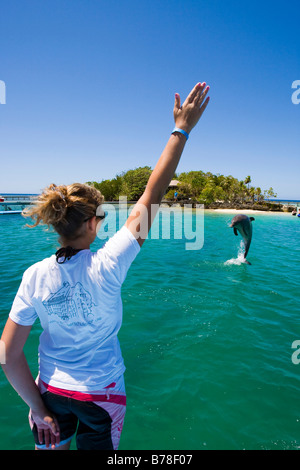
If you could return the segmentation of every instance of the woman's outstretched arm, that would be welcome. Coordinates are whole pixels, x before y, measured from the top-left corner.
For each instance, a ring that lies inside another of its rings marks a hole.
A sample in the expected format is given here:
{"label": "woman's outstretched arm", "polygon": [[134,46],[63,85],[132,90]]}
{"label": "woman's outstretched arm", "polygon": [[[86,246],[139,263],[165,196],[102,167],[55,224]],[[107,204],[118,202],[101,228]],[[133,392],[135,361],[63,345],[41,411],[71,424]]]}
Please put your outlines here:
{"label": "woman's outstretched arm", "polygon": [[[148,181],[147,185],[143,194],[133,209],[125,224],[135,237],[141,246],[147,237],[159,205],[172,178],[175,172],[183,151],[187,138],[184,134],[179,131],[175,131],[170,137],[165,148],[154,169]],[[209,102],[207,95],[209,88],[205,83],[198,83],[192,90],[182,105],[178,94],[175,95],[174,115],[175,127],[189,134],[198,122]]]}

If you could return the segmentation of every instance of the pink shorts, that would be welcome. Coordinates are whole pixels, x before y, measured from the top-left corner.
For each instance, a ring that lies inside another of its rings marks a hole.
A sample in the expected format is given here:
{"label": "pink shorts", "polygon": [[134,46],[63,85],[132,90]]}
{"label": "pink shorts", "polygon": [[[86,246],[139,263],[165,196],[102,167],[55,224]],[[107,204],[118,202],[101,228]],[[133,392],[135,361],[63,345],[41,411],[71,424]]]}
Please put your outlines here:
{"label": "pink shorts", "polygon": [[[103,389],[98,391],[88,392],[83,392],[71,391],[54,387],[45,383],[38,377],[37,382],[42,397],[46,407],[50,411],[56,416],[60,427],[61,440],[59,446],[64,444],[71,440],[75,434],[78,450],[98,450],[102,449],[111,450],[117,450],[118,448],[125,415],[126,409],[126,395],[123,375],[120,378]],[[37,448],[45,448],[45,444],[39,444],[36,425],[33,421],[30,412],[29,420]]]}

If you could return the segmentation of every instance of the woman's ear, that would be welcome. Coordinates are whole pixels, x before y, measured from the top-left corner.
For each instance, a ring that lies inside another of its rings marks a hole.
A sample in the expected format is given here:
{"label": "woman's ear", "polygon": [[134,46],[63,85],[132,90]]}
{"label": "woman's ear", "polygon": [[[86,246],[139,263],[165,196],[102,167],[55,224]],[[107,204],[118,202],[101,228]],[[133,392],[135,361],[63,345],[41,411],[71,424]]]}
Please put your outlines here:
{"label": "woman's ear", "polygon": [[88,218],[87,225],[87,230],[93,232],[96,230],[97,224],[96,216],[94,216],[89,219]]}

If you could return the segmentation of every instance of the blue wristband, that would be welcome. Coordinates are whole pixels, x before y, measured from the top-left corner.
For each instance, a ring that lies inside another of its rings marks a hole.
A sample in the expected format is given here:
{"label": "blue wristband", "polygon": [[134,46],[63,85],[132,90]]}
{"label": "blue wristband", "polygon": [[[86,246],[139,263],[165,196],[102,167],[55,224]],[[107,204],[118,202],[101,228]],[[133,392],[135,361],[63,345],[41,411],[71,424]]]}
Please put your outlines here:
{"label": "blue wristband", "polygon": [[188,141],[189,135],[186,131],[185,131],[179,128],[175,127],[172,132],[172,134],[176,132],[178,132],[184,135]]}

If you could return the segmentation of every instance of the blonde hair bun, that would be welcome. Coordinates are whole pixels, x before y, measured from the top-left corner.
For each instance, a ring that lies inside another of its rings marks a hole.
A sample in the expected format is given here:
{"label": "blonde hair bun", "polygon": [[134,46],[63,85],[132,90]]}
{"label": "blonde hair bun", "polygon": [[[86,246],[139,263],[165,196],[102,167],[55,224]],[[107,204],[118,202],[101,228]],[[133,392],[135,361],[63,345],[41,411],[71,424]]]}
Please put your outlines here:
{"label": "blonde hair bun", "polygon": [[53,226],[66,219],[66,217],[68,206],[67,186],[56,186],[55,184],[51,184],[45,191],[45,195],[47,192],[47,206],[51,206],[50,210],[44,211],[43,222],[48,225],[52,225]]}
{"label": "blonde hair bun", "polygon": [[35,220],[35,224],[29,227],[34,227],[41,223],[52,226],[61,237],[65,240],[73,240],[78,238],[80,230],[85,220],[96,215],[97,207],[102,204],[104,199],[101,192],[92,186],[80,183],[76,183],[69,185],[58,185],[52,184],[43,191],[38,197],[36,203],[30,206],[22,212],[25,217],[30,217]]}

